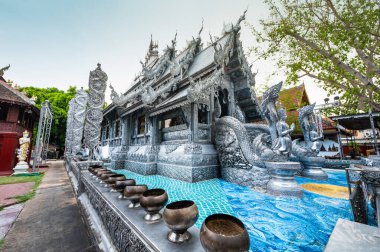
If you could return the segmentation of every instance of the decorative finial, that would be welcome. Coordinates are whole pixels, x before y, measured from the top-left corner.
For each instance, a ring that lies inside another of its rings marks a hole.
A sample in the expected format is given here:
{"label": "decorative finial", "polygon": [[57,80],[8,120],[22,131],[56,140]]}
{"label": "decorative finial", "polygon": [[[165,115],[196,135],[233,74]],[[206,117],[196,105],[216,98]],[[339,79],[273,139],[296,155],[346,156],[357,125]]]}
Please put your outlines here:
{"label": "decorative finial", "polygon": [[199,37],[202,31],[203,31],[204,25],[204,20],[202,16],[202,24],[201,28],[198,33],[198,35]]}
{"label": "decorative finial", "polygon": [[1,78],[4,74],[4,72],[10,68],[10,63],[9,65],[0,69],[0,76]]}
{"label": "decorative finial", "polygon": [[172,45],[175,46],[176,45],[177,31],[176,31],[174,39],[172,41]]}
{"label": "decorative finial", "polygon": [[209,31],[209,35],[210,39],[212,45],[214,45],[214,43],[211,33]]}
{"label": "decorative finial", "polygon": [[236,26],[240,25],[240,24],[244,19],[245,21],[245,16],[248,9],[248,6],[245,11],[243,13],[239,18],[236,24]]}

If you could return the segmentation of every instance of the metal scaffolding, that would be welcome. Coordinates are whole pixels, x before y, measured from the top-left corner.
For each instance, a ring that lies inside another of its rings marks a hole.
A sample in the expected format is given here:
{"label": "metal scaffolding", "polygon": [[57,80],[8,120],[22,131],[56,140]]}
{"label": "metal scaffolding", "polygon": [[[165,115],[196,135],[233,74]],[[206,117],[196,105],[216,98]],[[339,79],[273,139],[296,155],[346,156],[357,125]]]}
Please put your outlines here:
{"label": "metal scaffolding", "polygon": [[42,163],[42,162],[46,162],[48,148],[52,122],[53,116],[53,114],[50,102],[47,100],[41,104],[41,110],[38,127],[38,131],[36,139],[36,146],[33,159],[33,172],[37,171],[36,170],[36,166],[37,166],[37,170],[39,170],[39,168]]}

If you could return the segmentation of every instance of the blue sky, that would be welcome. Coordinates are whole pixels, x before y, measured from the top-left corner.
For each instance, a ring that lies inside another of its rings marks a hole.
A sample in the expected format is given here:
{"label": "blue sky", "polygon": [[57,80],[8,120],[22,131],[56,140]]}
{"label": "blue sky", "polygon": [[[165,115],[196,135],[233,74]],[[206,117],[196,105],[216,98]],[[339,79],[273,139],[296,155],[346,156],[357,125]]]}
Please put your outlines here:
{"label": "blue sky", "polygon": [[[205,46],[209,40],[209,32],[214,36],[219,36],[223,27],[223,23],[235,22],[248,5],[246,18],[249,23],[258,26],[259,19],[268,17],[268,9],[261,0],[241,0],[237,1],[227,0],[219,0],[205,1],[198,0],[184,1],[164,0],[160,1],[146,0],[136,1],[106,0],[66,0],[62,1],[42,0],[0,0],[1,13],[0,18],[0,46],[1,50],[0,61],[0,67],[11,64],[11,69],[7,71],[4,77],[12,80],[22,86],[55,87],[66,89],[71,85],[87,87],[89,71],[94,69],[99,61],[117,92],[125,92],[130,85],[133,78],[141,69],[139,60],[144,58],[148,47],[151,33],[154,40],[158,41],[160,53],[178,30],[177,49],[182,50],[186,44],[186,40],[190,40],[192,36],[196,35],[204,17],[204,30],[202,34],[202,40]],[[276,69],[272,62],[256,62],[252,67],[259,70],[256,83],[261,84],[268,80],[267,76]],[[255,43],[254,38],[247,27],[243,25],[241,36],[243,46],[247,48]],[[277,76],[271,79],[270,83],[274,83],[284,79],[283,75],[280,71]],[[310,93],[317,90],[311,82],[307,86]],[[109,89],[106,96],[109,102]]]}

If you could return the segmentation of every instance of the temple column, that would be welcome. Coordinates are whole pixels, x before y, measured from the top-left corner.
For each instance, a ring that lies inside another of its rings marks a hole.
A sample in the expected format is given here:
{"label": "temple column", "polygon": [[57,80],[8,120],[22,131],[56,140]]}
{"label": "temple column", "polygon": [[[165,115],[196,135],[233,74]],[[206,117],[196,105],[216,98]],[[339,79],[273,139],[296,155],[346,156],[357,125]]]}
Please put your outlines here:
{"label": "temple column", "polygon": [[152,122],[151,137],[150,135],[152,145],[156,145],[158,142],[158,123],[157,116],[155,116],[152,118]]}
{"label": "temple column", "polygon": [[197,134],[198,130],[198,104],[196,103],[192,103],[191,106],[191,123],[190,127],[191,131],[191,142],[197,142],[198,140]]}
{"label": "temple column", "polygon": [[211,142],[212,140],[212,133],[213,135],[212,129],[214,124],[213,120],[214,106],[214,93],[212,90],[210,93],[210,104],[208,116],[208,121],[210,126],[209,133],[208,141]]}

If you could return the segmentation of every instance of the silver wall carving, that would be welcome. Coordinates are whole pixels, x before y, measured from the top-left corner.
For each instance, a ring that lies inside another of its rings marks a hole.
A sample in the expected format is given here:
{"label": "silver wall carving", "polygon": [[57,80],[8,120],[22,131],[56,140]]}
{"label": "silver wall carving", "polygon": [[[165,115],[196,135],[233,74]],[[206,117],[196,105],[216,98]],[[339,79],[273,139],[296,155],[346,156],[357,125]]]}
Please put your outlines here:
{"label": "silver wall carving", "polygon": [[81,88],[82,89],[78,89],[74,100],[75,104],[75,111],[73,115],[73,127],[72,132],[73,136],[72,145],[72,152],[75,156],[81,148],[83,135],[84,125],[86,114],[86,110],[88,98],[88,94]]}
{"label": "silver wall carving", "polygon": [[85,143],[90,150],[92,150],[99,144],[101,131],[101,123],[103,119],[103,110],[105,90],[106,90],[108,77],[106,73],[102,71],[100,63],[94,71],[90,71],[89,81],[88,108],[86,114],[86,121],[84,129],[84,137]]}

